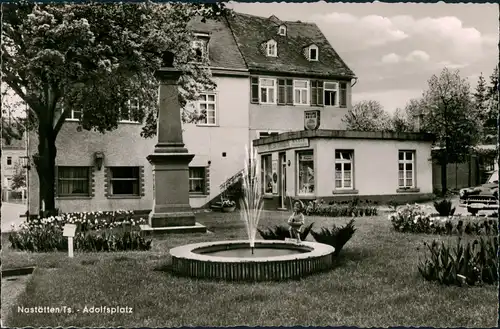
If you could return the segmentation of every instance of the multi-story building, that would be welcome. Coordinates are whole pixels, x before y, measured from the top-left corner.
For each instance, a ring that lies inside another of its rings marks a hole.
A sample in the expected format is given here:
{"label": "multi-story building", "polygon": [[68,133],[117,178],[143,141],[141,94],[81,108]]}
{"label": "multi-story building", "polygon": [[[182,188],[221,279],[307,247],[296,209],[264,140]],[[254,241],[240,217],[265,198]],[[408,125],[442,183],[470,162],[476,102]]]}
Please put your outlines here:
{"label": "multi-story building", "polygon": [[[304,113],[313,109],[320,118],[319,129],[340,130],[344,128],[341,119],[351,106],[351,89],[356,77],[340,57],[318,27],[312,23],[280,21],[275,15],[268,18],[237,13],[220,21],[192,22],[191,27],[196,37],[192,45],[203,56],[208,57],[216,90],[203,94],[199,101],[190,105],[206,112],[206,118],[201,122],[183,125],[183,138],[189,152],[195,154],[190,166],[190,203],[192,207],[204,207],[221,193],[221,185],[243,169],[247,146],[251,146],[253,140],[292,131],[304,130]],[[57,190],[56,205],[62,211],[81,211],[127,209],[142,210],[151,209],[153,194],[153,173],[146,158],[153,150],[156,140],[140,138],[141,124],[124,117],[117,130],[104,134],[76,130],[79,113],[72,113],[57,138],[56,179]],[[38,190],[38,177],[33,169],[30,178],[30,213],[39,209]],[[30,153],[36,152],[36,135],[31,134]]]}
{"label": "multi-story building", "polygon": [[22,200],[26,198],[26,188],[24,187],[13,189],[12,184],[13,177],[17,174],[24,175],[23,160],[27,156],[26,147],[26,137],[24,134],[22,139],[17,139],[13,138],[8,140],[2,138],[1,167],[2,201],[13,201],[20,198]]}

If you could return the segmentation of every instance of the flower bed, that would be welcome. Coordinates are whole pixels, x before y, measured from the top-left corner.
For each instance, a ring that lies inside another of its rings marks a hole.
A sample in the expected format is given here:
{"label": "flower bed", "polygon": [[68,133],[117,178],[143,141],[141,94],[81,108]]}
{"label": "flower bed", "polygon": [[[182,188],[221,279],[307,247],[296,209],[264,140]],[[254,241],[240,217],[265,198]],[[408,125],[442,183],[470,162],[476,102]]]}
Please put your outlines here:
{"label": "flower bed", "polygon": [[146,220],[142,218],[138,219],[134,219],[134,212],[126,210],[119,210],[115,211],[107,211],[68,213],[64,213],[58,216],[52,216],[45,218],[34,219],[21,224],[20,228],[38,227],[46,225],[61,228],[66,224],[77,224],[77,231],[84,232],[95,230],[113,229],[114,228],[129,226],[137,226],[146,223]]}
{"label": "flower bed", "polygon": [[443,242],[440,244],[434,240],[431,244],[423,243],[427,247],[427,251],[425,259],[419,262],[418,269],[421,275],[428,281],[436,281],[442,284],[463,286],[471,285],[494,284],[498,284],[498,258],[497,254],[498,248],[498,237],[493,237],[481,237],[478,241],[477,239],[472,242],[463,243],[459,237],[455,246],[446,246]]}
{"label": "flower bed", "polygon": [[62,235],[64,224],[77,224],[77,232],[74,238],[74,245],[75,251],[113,251],[136,250],[149,250],[151,246],[151,240],[144,240],[139,229],[139,225],[145,223],[145,219],[134,220],[132,211],[124,211],[120,210],[111,212],[67,213],[59,216],[37,219],[21,224],[20,230],[9,235],[9,240],[13,249],[36,252],[61,251],[67,250],[67,238]]}
{"label": "flower bed", "polygon": [[476,217],[448,216],[449,217],[437,216],[428,212],[425,207],[417,204],[411,205],[407,205],[399,208],[396,212],[389,215],[388,218],[392,223],[394,230],[401,232],[435,234],[444,234],[449,235],[456,234],[460,235],[464,234],[473,235],[498,235],[498,220],[488,219],[480,219]]}
{"label": "flower bed", "polygon": [[372,216],[376,216],[378,212],[375,206],[368,202],[364,204],[356,200],[337,203],[332,202],[327,204],[322,200],[315,200],[307,203],[304,212],[307,215],[319,216],[334,217],[351,217]]}

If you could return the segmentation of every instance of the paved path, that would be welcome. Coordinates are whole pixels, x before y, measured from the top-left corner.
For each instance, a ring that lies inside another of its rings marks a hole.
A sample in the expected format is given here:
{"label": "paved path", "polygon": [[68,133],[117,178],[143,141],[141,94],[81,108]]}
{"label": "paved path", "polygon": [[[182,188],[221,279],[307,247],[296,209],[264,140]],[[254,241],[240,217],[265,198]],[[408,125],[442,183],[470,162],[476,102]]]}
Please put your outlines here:
{"label": "paved path", "polygon": [[18,227],[23,221],[24,223],[25,218],[21,218],[20,215],[24,215],[27,210],[27,204],[21,204],[2,202],[1,209],[1,232],[7,232],[12,231],[11,223]]}

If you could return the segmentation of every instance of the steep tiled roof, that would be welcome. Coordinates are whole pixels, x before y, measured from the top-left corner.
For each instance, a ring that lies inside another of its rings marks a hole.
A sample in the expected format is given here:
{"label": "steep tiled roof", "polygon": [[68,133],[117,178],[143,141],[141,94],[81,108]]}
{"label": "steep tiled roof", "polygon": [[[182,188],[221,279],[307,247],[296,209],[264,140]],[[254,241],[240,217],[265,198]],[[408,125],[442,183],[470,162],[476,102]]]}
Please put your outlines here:
{"label": "steep tiled roof", "polygon": [[2,140],[2,148],[5,149],[25,149],[26,147],[26,139],[21,139],[11,138],[7,140],[6,141],[3,137]]}
{"label": "steep tiled roof", "polygon": [[[247,65],[248,69],[258,71],[305,74],[323,76],[354,77],[354,74],[335,51],[316,24],[312,23],[283,21],[279,23],[275,18],[267,18],[238,13],[226,18],[241,53]],[[261,44],[271,39],[276,40],[278,45],[278,57],[268,57],[261,51]],[[309,61],[305,58],[303,48],[315,43],[319,48],[319,61]],[[287,26],[286,36],[278,36],[278,27],[281,23]],[[224,47],[220,47],[226,51],[234,51]]]}
{"label": "steep tiled roof", "polygon": [[25,135],[19,131],[19,126],[18,126],[12,122],[18,122],[13,119],[10,122],[7,118],[3,117],[1,119],[2,130],[1,133],[2,134],[1,143],[1,147],[7,149],[20,149],[26,147],[26,142]]}
{"label": "steep tiled roof", "polygon": [[201,22],[201,19],[193,19],[188,26],[193,32],[204,32],[210,34],[209,49],[209,59],[212,67],[217,67],[233,69],[247,69],[245,62],[240,52],[232,34],[225,20],[206,20],[206,22]]}

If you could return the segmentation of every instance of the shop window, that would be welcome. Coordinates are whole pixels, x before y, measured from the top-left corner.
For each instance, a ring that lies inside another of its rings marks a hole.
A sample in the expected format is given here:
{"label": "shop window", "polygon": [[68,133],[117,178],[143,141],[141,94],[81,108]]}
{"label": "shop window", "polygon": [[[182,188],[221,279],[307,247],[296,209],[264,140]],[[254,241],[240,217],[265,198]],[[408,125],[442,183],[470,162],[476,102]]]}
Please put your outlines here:
{"label": "shop window", "polygon": [[306,151],[304,152],[298,152],[297,155],[298,165],[297,180],[298,184],[297,189],[297,195],[313,195],[315,191],[314,176],[314,156],[313,151]]}
{"label": "shop window", "polygon": [[264,194],[272,194],[273,190],[272,175],[272,160],[271,155],[266,155],[262,156],[262,182],[263,190]]}

